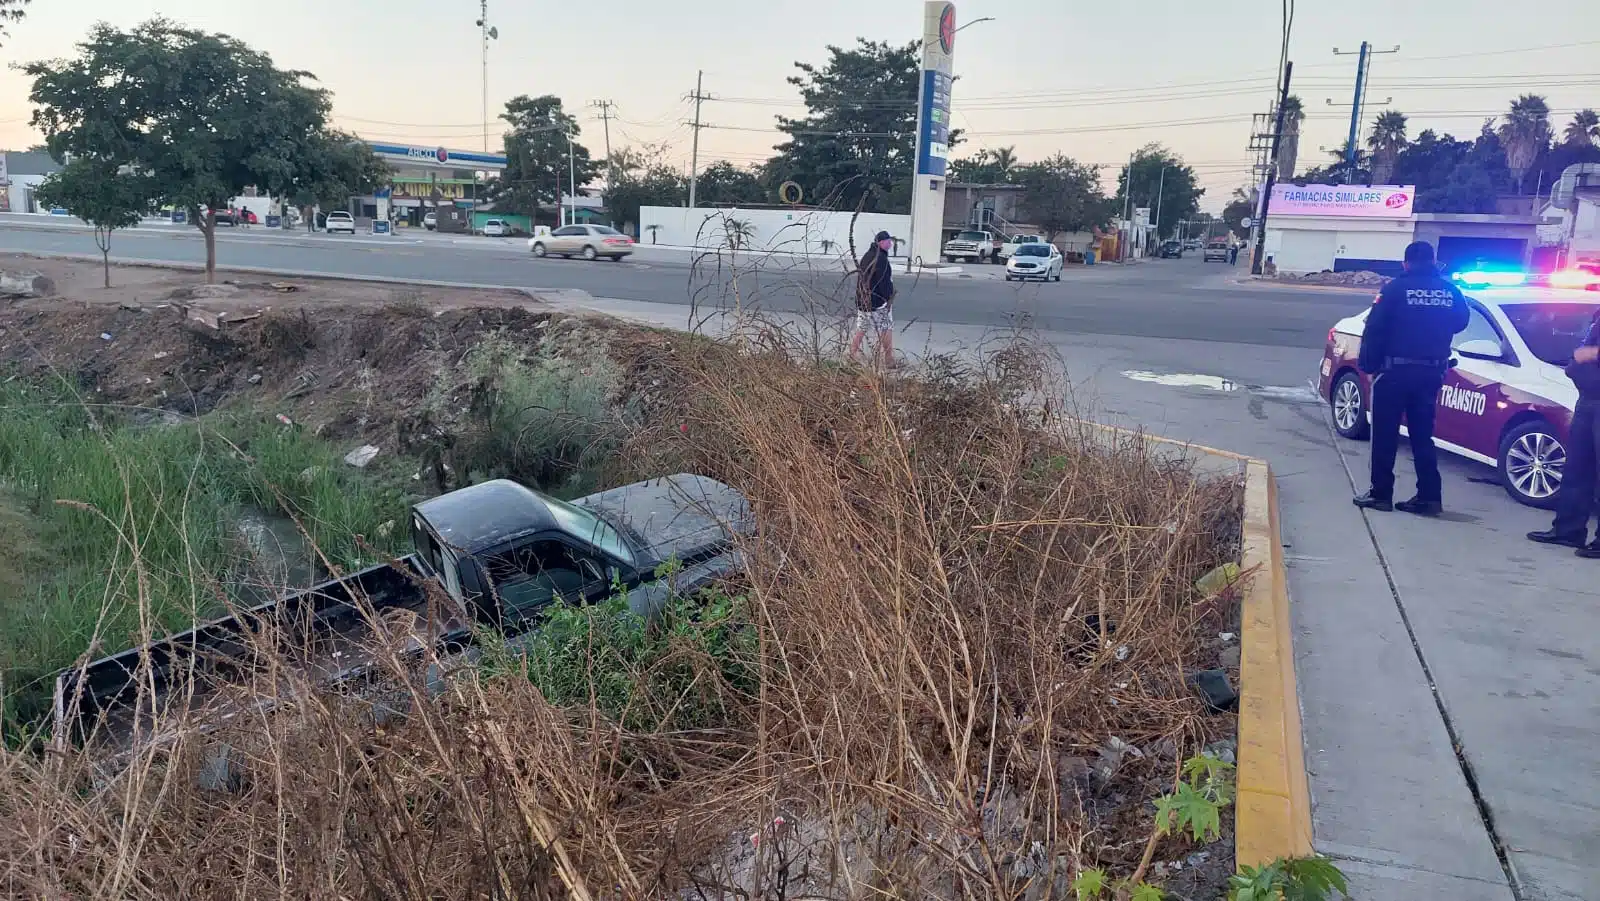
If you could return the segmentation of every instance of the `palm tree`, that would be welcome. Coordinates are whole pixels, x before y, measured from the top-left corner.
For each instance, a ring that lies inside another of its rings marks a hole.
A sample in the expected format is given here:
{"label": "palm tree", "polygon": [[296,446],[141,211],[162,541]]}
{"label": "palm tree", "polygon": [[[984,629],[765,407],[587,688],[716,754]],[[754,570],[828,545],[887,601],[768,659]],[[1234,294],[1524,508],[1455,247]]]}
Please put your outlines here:
{"label": "palm tree", "polygon": [[1010,174],[1018,162],[1014,146],[999,147],[993,154],[992,162],[1000,177],[999,181],[1004,182],[1009,181]]}
{"label": "palm tree", "polygon": [[1549,120],[1550,110],[1544,98],[1533,94],[1525,94],[1513,101],[1504,122],[1499,126],[1498,133],[1505,150],[1507,163],[1514,189],[1520,191],[1524,176],[1542,151],[1547,150],[1553,133]]}
{"label": "palm tree", "polygon": [[1367,143],[1372,153],[1372,179],[1375,184],[1387,184],[1393,174],[1400,154],[1407,144],[1407,120],[1404,114],[1392,110],[1384,112],[1377,117]]}
{"label": "palm tree", "polygon": [[1306,118],[1301,99],[1296,95],[1289,95],[1284,101],[1284,127],[1280,142],[1277,160],[1277,178],[1286,181],[1293,179],[1297,159],[1300,128]]}
{"label": "palm tree", "polygon": [[1600,115],[1593,109],[1584,109],[1574,114],[1572,122],[1567,125],[1564,134],[1564,143],[1575,148],[1589,146],[1600,142]]}

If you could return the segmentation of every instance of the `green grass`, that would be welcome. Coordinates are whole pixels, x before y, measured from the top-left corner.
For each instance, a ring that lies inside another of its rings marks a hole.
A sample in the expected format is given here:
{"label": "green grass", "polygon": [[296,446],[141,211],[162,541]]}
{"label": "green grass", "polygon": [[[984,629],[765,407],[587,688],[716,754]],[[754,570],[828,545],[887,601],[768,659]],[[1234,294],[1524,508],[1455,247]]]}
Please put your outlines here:
{"label": "green grass", "polygon": [[65,390],[13,381],[0,385],[0,535],[8,551],[6,578],[0,582],[0,674],[5,688],[0,721],[27,722],[40,716],[48,703],[50,676],[88,651],[97,656],[131,646],[145,625],[163,633],[219,613],[245,556],[234,524],[246,507],[294,515],[335,565],[353,566],[374,561],[406,535],[403,526],[379,539],[380,524],[403,521],[406,498],[344,465],[334,449],[312,437],[251,412],[224,413],[176,425],[139,425],[127,410],[89,406]]}

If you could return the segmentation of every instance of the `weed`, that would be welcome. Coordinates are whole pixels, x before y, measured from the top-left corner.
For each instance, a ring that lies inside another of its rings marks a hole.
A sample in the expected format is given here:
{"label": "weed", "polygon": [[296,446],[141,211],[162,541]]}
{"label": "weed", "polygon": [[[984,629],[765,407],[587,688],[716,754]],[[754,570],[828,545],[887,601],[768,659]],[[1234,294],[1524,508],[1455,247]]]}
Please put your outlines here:
{"label": "weed", "polygon": [[[462,377],[445,376],[429,405],[440,420],[460,419],[460,429],[447,455],[465,483],[491,478],[511,478],[566,497],[579,496],[595,487],[597,469],[619,449],[626,425],[626,415],[613,410],[612,399],[619,390],[620,370],[598,350],[575,358],[528,353],[502,335],[494,335],[481,341],[464,359]],[[464,393],[465,409],[458,412],[448,409]]]}
{"label": "weed", "polygon": [[1278,859],[1263,867],[1246,866],[1230,879],[1228,901],[1329,901],[1336,890],[1342,896],[1348,898],[1348,885],[1344,874],[1330,861],[1324,858],[1312,858]]}
{"label": "weed", "polygon": [[6,589],[0,596],[0,671],[8,691],[0,717],[27,721],[44,712],[47,678],[86,652],[97,655],[121,650],[146,630],[160,634],[218,614],[228,600],[226,585],[246,578],[251,566],[234,525],[245,506],[293,516],[336,565],[351,567],[374,555],[366,540],[382,548],[393,544],[378,534],[380,524],[402,515],[405,506],[397,492],[376,490],[345,473],[330,449],[304,434],[241,413],[174,425],[141,426],[124,410],[90,406],[68,392],[12,381],[0,386],[0,509],[6,531],[29,530],[28,540],[8,544],[25,552],[11,556]]}

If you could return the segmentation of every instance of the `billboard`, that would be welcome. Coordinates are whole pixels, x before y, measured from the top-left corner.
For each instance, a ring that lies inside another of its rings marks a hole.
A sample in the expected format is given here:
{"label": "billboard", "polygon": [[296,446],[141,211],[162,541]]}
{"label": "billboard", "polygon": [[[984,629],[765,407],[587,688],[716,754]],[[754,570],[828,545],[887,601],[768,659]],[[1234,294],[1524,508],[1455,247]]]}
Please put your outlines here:
{"label": "billboard", "polygon": [[918,152],[916,174],[944,178],[948,167],[953,47],[956,29],[954,4],[945,2],[925,4],[922,83],[920,93]]}
{"label": "billboard", "polygon": [[1409,219],[1414,215],[1415,186],[1310,185],[1278,184],[1274,186],[1270,209],[1270,216],[1307,216],[1364,218]]}

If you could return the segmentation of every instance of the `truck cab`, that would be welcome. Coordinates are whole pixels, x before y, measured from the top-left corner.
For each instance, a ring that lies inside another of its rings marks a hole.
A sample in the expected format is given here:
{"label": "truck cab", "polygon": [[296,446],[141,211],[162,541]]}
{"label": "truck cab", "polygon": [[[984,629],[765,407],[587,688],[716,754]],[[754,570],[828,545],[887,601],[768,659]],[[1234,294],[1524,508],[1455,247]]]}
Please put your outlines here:
{"label": "truck cab", "polygon": [[[140,712],[161,708],[176,687],[192,688],[191,706],[226,702],[216,686],[252,677],[259,642],[270,642],[317,683],[342,683],[371,670],[370,648],[374,624],[405,629],[410,653],[459,651],[474,645],[478,628],[489,627],[512,637],[535,629],[551,603],[588,604],[622,591],[635,614],[655,616],[673,591],[689,593],[738,569],[737,540],[753,530],[748,503],[736,489],[700,475],[680,474],[640,482],[566,502],[504,479],[484,482],[420,502],[409,513],[412,553],[170,636],[59,673],[55,688],[56,735],[83,737],[98,723],[113,741],[131,734]],[[671,580],[661,576],[671,563]]]}

